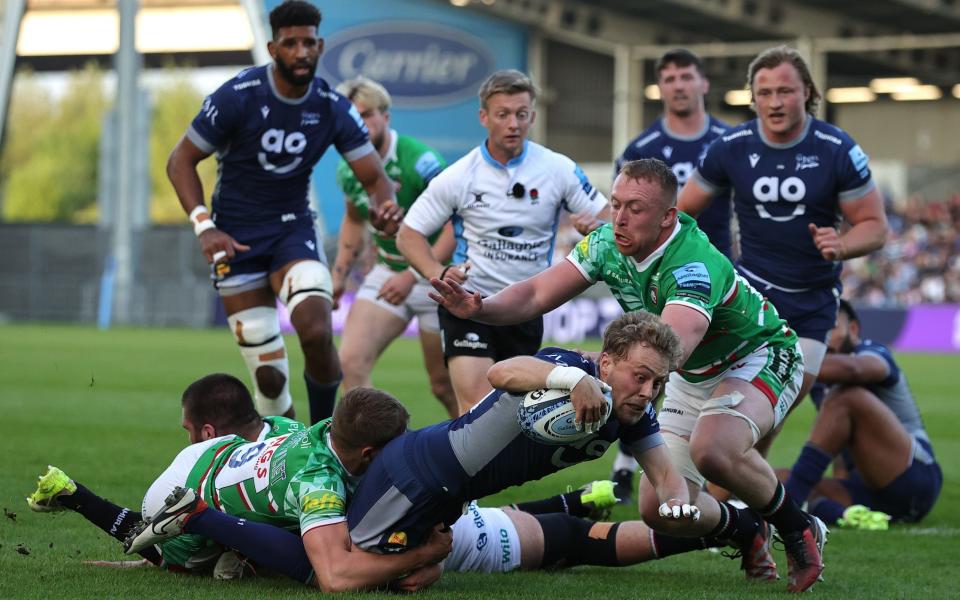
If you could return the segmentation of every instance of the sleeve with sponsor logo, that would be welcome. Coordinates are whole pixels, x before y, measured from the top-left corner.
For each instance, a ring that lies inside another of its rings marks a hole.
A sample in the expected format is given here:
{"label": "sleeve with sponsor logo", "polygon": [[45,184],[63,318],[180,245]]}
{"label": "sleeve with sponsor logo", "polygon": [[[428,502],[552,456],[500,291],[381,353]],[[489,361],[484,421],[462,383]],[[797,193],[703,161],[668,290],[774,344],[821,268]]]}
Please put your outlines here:
{"label": "sleeve with sponsor logo", "polygon": [[606,204],[606,199],[591,183],[581,167],[564,155],[557,155],[558,159],[560,174],[564,179],[564,202],[567,210],[573,213],[589,212],[591,214],[596,214],[601,211]]}
{"label": "sleeve with sponsor logo", "polygon": [[287,489],[286,508],[288,512],[299,516],[301,535],[309,530],[318,526],[339,522],[345,520],[347,488],[338,470],[312,459],[310,463],[292,479]]}
{"label": "sleeve with sponsor logo", "polygon": [[[426,188],[414,202],[404,217],[403,223],[409,227],[426,236],[430,236],[442,227],[458,209],[459,200],[462,190],[457,187],[456,182],[457,177],[448,169],[432,179]],[[461,180],[459,186],[465,185]]]}
{"label": "sleeve with sponsor logo", "polygon": [[637,423],[623,426],[620,431],[619,437],[634,456],[641,454],[651,448],[664,443],[660,429],[656,411],[651,403]]}
{"label": "sleeve with sponsor logo", "polygon": [[588,281],[592,283],[600,280],[603,270],[601,251],[602,239],[602,232],[613,227],[608,224],[595,230],[576,244],[566,258],[577,267]]}
{"label": "sleeve with sponsor logo", "polygon": [[423,189],[444,169],[446,165],[442,157],[432,150],[428,149],[416,159],[414,165],[414,170],[422,181]]}
{"label": "sleeve with sponsor logo", "polygon": [[837,179],[840,200],[853,200],[863,196],[874,187],[869,164],[869,157],[862,148],[851,139],[847,138],[841,148],[838,156]]}
{"label": "sleeve with sponsor logo", "polygon": [[662,272],[661,283],[659,292],[664,299],[664,306],[671,304],[681,304],[689,306],[703,313],[708,319],[712,319],[712,315],[715,308],[719,303],[719,297],[722,292],[719,284],[711,275],[710,268],[706,262],[693,259],[688,262],[667,266]]}
{"label": "sleeve with sponsor logo", "polygon": [[361,152],[364,146],[369,144],[370,151],[375,151],[370,143],[367,129],[358,111],[347,98],[337,95],[333,108],[333,113],[336,120],[336,133],[334,139],[334,144],[338,152],[347,160],[352,160],[361,157],[370,152]]}
{"label": "sleeve with sponsor logo", "polygon": [[702,187],[715,194],[729,188],[731,184],[724,161],[729,152],[728,148],[721,137],[716,139],[711,143],[691,177]]}
{"label": "sleeve with sponsor logo", "polygon": [[226,147],[234,134],[243,122],[243,108],[241,100],[232,87],[237,84],[237,79],[232,79],[204,99],[199,112],[193,120],[187,132],[187,137],[200,149],[206,152],[211,153],[218,149]]}

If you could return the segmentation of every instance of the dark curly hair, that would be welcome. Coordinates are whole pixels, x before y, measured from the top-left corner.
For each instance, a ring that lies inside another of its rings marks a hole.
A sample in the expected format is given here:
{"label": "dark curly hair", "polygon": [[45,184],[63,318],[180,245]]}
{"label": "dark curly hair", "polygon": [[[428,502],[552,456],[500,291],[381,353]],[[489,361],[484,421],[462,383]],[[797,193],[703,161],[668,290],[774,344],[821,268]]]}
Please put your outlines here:
{"label": "dark curly hair", "polygon": [[318,8],[312,4],[303,0],[286,0],[271,11],[269,17],[273,39],[277,39],[279,29],[286,27],[301,26],[308,26],[319,27],[322,17]]}

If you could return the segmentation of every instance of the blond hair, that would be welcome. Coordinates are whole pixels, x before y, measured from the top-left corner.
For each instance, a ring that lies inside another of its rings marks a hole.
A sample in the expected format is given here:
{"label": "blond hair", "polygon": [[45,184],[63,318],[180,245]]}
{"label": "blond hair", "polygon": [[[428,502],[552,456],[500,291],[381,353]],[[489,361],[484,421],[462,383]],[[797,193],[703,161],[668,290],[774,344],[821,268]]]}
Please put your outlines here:
{"label": "blond hair", "polygon": [[514,69],[496,71],[486,79],[481,86],[478,93],[481,107],[485,109],[489,100],[493,95],[501,93],[509,95],[521,94],[525,92],[529,94],[531,102],[535,101],[537,94],[537,88],[526,74]]}
{"label": "blond hair", "polygon": [[634,345],[643,344],[653,349],[666,359],[671,371],[679,367],[683,354],[682,344],[679,337],[674,330],[659,317],[651,313],[643,311],[627,312],[610,323],[604,332],[602,351],[620,360],[625,359]]}
{"label": "blond hair", "polygon": [[369,108],[375,108],[381,112],[385,112],[389,110],[392,102],[388,91],[379,83],[362,75],[357,77],[343,82],[336,87],[336,91],[353,102],[358,102]]}

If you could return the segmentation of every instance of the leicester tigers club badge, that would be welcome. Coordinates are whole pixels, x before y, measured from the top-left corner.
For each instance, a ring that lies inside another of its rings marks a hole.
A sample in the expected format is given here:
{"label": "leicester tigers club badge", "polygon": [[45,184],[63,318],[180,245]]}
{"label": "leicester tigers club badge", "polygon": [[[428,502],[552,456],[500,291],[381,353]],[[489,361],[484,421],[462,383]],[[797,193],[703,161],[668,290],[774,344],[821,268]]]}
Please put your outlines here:
{"label": "leicester tigers club badge", "polygon": [[211,266],[215,280],[217,281],[221,281],[231,272],[230,265],[226,262],[216,262]]}
{"label": "leicester tigers club badge", "polygon": [[406,532],[400,531],[391,533],[388,537],[386,544],[382,549],[386,552],[399,552],[406,549],[408,542],[408,537]]}

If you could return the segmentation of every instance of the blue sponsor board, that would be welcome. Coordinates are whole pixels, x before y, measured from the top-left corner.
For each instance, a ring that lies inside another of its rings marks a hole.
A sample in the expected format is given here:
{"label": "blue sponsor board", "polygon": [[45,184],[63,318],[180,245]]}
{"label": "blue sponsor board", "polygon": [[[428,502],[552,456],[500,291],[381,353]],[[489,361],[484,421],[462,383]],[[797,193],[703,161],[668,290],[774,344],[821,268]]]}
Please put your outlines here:
{"label": "blue sponsor board", "polygon": [[364,24],[338,32],[328,38],[320,65],[321,76],[331,81],[350,79],[361,75],[376,80],[385,86],[391,93],[394,109],[439,107],[474,99],[481,83],[495,68],[494,56],[483,41],[463,30],[437,23],[399,22]]}
{"label": "blue sponsor board", "polygon": [[[451,163],[485,140],[485,132],[479,123],[477,91],[483,80],[495,70],[509,68],[526,70],[527,29],[515,23],[445,3],[420,0],[363,0],[363,2],[317,2],[323,16],[319,32],[325,42],[317,73],[334,85],[361,74],[379,81],[390,91],[394,104],[391,113],[391,126],[401,133],[414,136],[438,151]],[[335,183],[335,169],[340,157],[334,150],[323,157],[314,170],[313,185],[318,201],[317,211],[323,218],[326,235],[336,235],[344,210],[343,196]],[[263,0],[267,13],[279,4],[279,0]]]}

